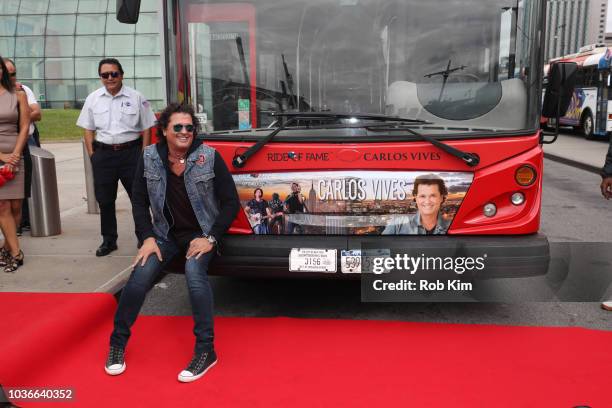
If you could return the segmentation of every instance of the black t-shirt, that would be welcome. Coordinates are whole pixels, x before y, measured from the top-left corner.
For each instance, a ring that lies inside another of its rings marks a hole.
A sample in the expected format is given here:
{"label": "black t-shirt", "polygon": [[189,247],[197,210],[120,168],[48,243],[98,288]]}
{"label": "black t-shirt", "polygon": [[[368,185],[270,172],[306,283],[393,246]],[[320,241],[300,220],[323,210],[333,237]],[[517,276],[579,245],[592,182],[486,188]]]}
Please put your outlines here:
{"label": "black t-shirt", "polygon": [[291,213],[300,213],[304,212],[304,206],[303,202],[300,202],[298,196],[299,193],[295,194],[293,194],[289,195],[285,201],[286,204],[288,208],[288,212]]}
{"label": "black t-shirt", "polygon": [[270,207],[273,214],[283,212],[283,203],[278,199],[273,199],[268,202],[268,203]]}
{"label": "black t-shirt", "polygon": [[168,170],[168,178],[166,198],[167,205],[171,215],[171,225],[170,232],[175,238],[180,245],[188,245],[192,239],[202,234],[200,226],[194,211],[191,205],[186,189],[183,175],[177,176]]}
{"label": "black t-shirt", "polygon": [[267,211],[266,210],[269,206],[267,201],[262,199],[261,201],[257,201],[256,199],[251,199],[247,204],[247,205],[250,209],[250,213],[253,214],[259,214],[263,217],[267,215]]}

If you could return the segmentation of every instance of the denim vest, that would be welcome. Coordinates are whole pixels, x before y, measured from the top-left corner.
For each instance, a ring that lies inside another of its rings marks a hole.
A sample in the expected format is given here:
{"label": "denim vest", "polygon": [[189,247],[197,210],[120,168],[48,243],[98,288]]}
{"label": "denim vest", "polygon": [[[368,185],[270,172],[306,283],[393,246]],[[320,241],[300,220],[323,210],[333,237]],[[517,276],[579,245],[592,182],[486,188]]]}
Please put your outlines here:
{"label": "denim vest", "polygon": [[[214,169],[215,150],[209,146],[202,144],[187,157],[184,174],[184,180],[187,194],[203,234],[208,234],[214,223],[219,213],[219,207],[214,190],[213,180],[215,176]],[[169,223],[164,215],[164,211],[167,182],[167,172],[157,150],[156,145],[149,145],[144,150],[144,177],[146,178],[147,188],[153,220],[153,231],[158,238],[167,240],[170,227]]]}

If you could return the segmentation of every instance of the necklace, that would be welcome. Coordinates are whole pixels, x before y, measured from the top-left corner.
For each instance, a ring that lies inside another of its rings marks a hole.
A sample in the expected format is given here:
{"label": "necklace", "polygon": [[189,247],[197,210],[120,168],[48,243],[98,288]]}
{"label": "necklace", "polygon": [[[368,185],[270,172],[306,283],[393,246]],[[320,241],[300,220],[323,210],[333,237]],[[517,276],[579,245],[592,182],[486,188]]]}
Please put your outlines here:
{"label": "necklace", "polygon": [[181,164],[183,164],[185,163],[185,159],[186,155],[180,155],[172,154],[173,158],[179,160],[177,161]]}

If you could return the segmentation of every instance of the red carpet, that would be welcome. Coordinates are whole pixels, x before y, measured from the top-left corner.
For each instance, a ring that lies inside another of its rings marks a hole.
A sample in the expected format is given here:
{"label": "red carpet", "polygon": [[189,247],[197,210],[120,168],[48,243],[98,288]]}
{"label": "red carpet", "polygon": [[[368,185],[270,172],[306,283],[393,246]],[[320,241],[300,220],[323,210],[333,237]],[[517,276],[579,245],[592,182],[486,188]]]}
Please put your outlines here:
{"label": "red carpet", "polygon": [[75,402],[17,402],[21,406],[129,407],[186,406],[202,407],[389,406],[414,407],[568,407],[579,405],[611,408],[612,333],[578,328],[550,328],[390,322],[275,318],[216,318],[216,331],[219,362],[203,379],[191,384],[179,384],[175,378],[191,357],[193,341],[191,317],[141,316],[137,322],[127,353],[127,371],[119,377],[108,377],[103,370],[115,304],[112,296],[96,294],[24,294],[2,293],[0,297],[2,320],[0,343],[0,383],[6,387],[71,387],[75,389]]}

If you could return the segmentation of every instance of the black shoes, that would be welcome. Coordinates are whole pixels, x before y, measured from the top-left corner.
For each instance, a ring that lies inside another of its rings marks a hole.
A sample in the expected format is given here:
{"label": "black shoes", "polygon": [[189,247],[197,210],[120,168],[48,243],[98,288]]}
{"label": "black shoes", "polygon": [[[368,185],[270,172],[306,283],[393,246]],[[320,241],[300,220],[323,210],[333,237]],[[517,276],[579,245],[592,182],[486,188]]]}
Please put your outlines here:
{"label": "black shoes", "polygon": [[178,377],[178,381],[186,383],[194,381],[200,378],[211,368],[216,364],[218,360],[215,351],[211,351],[209,352],[204,352],[200,354],[195,354],[192,359],[187,368],[179,373]]}
{"label": "black shoes", "polygon": [[116,243],[107,242],[103,242],[98,248],[96,251],[96,256],[99,257],[105,256],[118,249]]}
{"label": "black shoes", "polygon": [[105,366],[105,370],[107,374],[112,375],[118,375],[124,372],[126,368],[125,360],[124,355],[124,349],[115,346],[111,346],[109,352]]}

